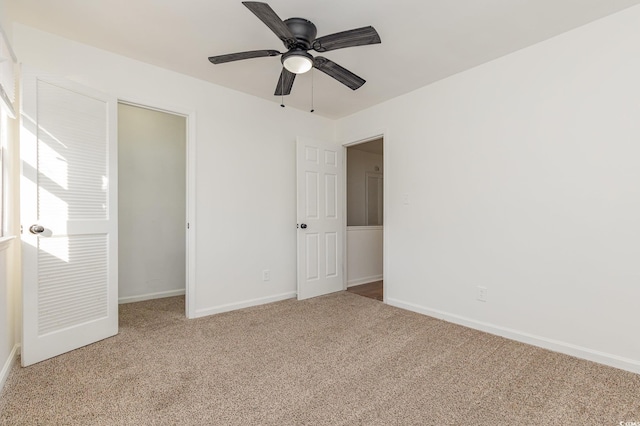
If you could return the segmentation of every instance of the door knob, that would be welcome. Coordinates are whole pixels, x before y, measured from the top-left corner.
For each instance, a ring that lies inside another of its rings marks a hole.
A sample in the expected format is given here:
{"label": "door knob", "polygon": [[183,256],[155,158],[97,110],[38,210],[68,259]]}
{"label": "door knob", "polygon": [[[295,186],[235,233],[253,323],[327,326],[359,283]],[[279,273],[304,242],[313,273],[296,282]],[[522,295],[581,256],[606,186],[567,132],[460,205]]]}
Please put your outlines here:
{"label": "door knob", "polygon": [[301,230],[302,229],[306,229],[307,228],[307,224],[303,223],[300,225]]}
{"label": "door knob", "polygon": [[45,230],[45,228],[44,227],[40,225],[35,224],[31,226],[30,225],[29,231],[33,234],[39,234],[44,232]]}

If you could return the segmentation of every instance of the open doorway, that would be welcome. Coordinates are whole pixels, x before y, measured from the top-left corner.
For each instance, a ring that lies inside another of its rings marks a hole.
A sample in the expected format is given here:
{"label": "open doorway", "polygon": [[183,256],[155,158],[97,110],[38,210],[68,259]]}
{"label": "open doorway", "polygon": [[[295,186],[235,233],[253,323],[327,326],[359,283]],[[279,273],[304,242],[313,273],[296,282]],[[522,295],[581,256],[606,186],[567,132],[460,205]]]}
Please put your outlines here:
{"label": "open doorway", "polygon": [[128,303],[160,298],[184,295],[186,287],[186,219],[187,193],[186,189],[187,171],[187,117],[180,115],[120,102],[118,106],[118,237],[119,259],[118,287],[119,303]]}
{"label": "open doorway", "polygon": [[383,222],[384,204],[383,183],[384,179],[383,160],[384,145],[383,137],[348,146],[346,150],[346,175],[347,189],[346,194],[347,226],[346,230],[347,264],[347,290],[351,292],[382,301],[384,292],[383,273]]}

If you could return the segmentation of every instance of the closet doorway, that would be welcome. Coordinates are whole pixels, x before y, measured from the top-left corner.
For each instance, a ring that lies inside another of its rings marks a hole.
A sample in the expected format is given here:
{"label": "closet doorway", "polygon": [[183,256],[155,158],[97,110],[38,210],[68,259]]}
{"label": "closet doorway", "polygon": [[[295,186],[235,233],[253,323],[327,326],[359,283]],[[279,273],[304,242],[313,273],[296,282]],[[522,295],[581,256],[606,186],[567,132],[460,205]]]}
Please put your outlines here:
{"label": "closet doorway", "polygon": [[347,252],[347,291],[383,301],[383,228],[384,198],[383,190],[384,172],[383,168],[384,160],[384,139],[380,137],[366,142],[350,145],[346,149],[346,176],[347,188],[346,195],[347,225],[346,240]]}
{"label": "closet doorway", "polygon": [[184,295],[186,286],[187,222],[186,214],[187,198],[187,117],[180,115],[120,102],[118,106],[118,192],[119,304],[167,297]]}

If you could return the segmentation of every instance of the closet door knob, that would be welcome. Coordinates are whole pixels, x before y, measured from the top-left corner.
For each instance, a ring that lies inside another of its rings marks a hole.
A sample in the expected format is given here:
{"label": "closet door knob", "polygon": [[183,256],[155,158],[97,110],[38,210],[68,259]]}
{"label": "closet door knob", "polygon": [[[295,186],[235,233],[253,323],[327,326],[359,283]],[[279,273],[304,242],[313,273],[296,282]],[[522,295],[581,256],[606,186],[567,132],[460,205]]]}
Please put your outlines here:
{"label": "closet door knob", "polygon": [[36,224],[30,226],[29,231],[33,234],[38,234],[43,233],[45,229],[43,226]]}

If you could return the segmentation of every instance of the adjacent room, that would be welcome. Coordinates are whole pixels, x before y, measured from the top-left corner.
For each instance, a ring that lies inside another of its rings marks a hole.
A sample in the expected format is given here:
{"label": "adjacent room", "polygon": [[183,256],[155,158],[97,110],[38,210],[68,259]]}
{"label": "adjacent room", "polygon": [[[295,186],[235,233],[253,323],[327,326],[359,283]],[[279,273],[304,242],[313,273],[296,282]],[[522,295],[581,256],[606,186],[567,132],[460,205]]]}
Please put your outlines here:
{"label": "adjacent room", "polygon": [[347,283],[348,291],[378,300],[383,301],[383,215],[384,211],[383,172],[384,157],[383,152],[383,138],[378,138],[373,140],[348,146],[346,150],[346,183],[347,233],[346,237],[347,251]]}
{"label": "adjacent room", "polygon": [[640,296],[640,166],[640,0],[574,0],[504,2],[324,1],[103,2],[0,0],[0,424],[370,425],[447,424],[515,425],[533,424],[640,425],[640,349],[638,307]]}

